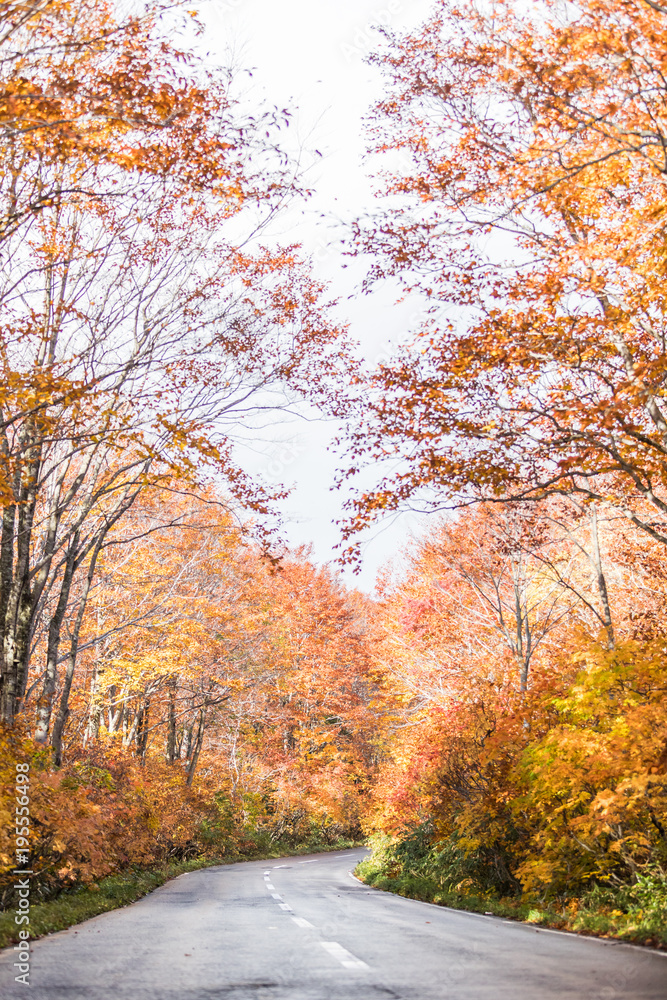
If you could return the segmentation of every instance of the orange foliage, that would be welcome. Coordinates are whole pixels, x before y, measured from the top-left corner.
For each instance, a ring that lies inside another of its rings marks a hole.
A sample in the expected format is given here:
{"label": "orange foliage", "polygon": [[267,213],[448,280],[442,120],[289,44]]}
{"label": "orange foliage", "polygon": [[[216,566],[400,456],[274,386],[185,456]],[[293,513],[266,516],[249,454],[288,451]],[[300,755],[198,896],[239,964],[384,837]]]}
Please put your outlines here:
{"label": "orange foliage", "polygon": [[416,499],[424,506],[569,494],[584,500],[610,503],[648,535],[666,545],[667,479],[665,472],[665,322],[665,53],[667,49],[667,8],[646,0],[587,0],[564,8],[547,0],[527,5],[508,0],[481,5],[438,0],[427,23],[405,36],[386,30],[385,45],[371,57],[385,74],[385,94],[373,112],[370,144],[386,168],[378,210],[357,225],[356,247],[375,261],[367,281],[394,276],[422,305],[423,321],[409,342],[362,383],[359,398],[340,405],[351,409],[351,474],[364,462],[392,462],[386,480],[353,501],[347,534]]}
{"label": "orange foliage", "polygon": [[[387,684],[404,697],[374,792],[375,808],[368,825],[397,835],[428,821],[436,842],[451,841],[478,865],[476,890],[574,895],[595,880],[628,881],[648,866],[667,861],[667,800],[664,612],[667,594],[660,576],[653,576],[650,594],[622,572],[628,564],[650,566],[645,538],[603,518],[604,577],[610,581],[615,641],[611,646],[595,612],[597,578],[576,521],[561,538],[534,531],[540,521],[554,527],[552,504],[533,511],[531,533],[513,534],[511,548],[499,526],[504,513],[484,508],[444,523],[413,548],[407,573],[386,582],[382,610],[389,627],[381,655],[390,658]],[[515,642],[517,621],[524,614],[536,641],[535,617],[540,615],[546,593],[554,629],[542,631],[525,688],[520,685]],[[524,603],[501,600],[505,583],[498,570],[509,556],[536,571],[523,573]],[[554,571],[565,562],[571,567],[567,577]]]}

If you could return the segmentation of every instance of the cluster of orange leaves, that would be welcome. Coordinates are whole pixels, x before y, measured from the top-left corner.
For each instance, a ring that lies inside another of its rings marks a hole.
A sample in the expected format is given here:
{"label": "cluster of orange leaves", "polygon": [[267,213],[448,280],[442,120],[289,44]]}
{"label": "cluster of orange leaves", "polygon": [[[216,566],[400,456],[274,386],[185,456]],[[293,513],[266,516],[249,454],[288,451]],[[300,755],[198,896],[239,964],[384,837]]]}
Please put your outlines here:
{"label": "cluster of orange leaves", "polygon": [[[391,650],[388,680],[398,724],[389,738],[387,757],[374,790],[375,807],[367,827],[398,835],[429,820],[436,843],[453,839],[468,856],[481,859],[498,884],[530,894],[574,895],[593,881],[625,882],[648,866],[667,861],[667,641],[661,621],[667,596],[661,571],[636,579],[637,566],[656,567],[650,549],[612,519],[603,534],[616,634],[614,647],[584,604],[572,605],[545,639],[532,660],[527,692],[520,691],[518,665],[496,617],[484,607],[486,583],[479,571],[472,581],[468,573],[470,538],[484,535],[484,520],[497,513],[469,513],[454,522],[444,523],[413,552],[407,573],[387,581],[382,606],[393,629],[385,637],[385,655]],[[465,571],[455,579],[452,550]],[[508,587],[506,579],[496,575],[497,590]],[[530,584],[534,594],[543,583],[534,578]],[[449,572],[447,589],[439,586]]]}
{"label": "cluster of orange leaves", "polygon": [[14,879],[10,872],[16,866],[13,822],[16,788],[16,764],[28,763],[31,835],[31,865],[35,901],[77,884],[93,884],[103,877],[133,865],[147,865],[198,854],[196,835],[207,808],[201,794],[185,789],[185,776],[157,759],[151,759],[143,767],[135,756],[110,743],[85,752],[70,754],[64,768],[53,770],[48,754],[16,730],[1,733],[0,814],[3,823],[0,838],[0,894],[12,903]]}

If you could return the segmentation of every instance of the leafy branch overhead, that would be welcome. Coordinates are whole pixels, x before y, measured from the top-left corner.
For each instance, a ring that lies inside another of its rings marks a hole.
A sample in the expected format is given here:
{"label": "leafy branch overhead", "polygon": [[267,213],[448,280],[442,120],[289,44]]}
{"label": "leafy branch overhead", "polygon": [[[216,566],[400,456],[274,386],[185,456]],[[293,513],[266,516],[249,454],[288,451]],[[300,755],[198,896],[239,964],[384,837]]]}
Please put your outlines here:
{"label": "leafy branch overhead", "polygon": [[372,388],[350,422],[352,468],[367,460],[394,463],[383,483],[351,502],[349,531],[434,490],[436,504],[474,499],[535,498],[561,493],[611,503],[637,526],[664,544],[666,418],[664,399],[665,350],[664,254],[665,186],[664,73],[666,12],[641,0],[624,3],[592,0],[572,9],[541,2],[524,11],[508,0],[491,6],[438,2],[428,23],[405,37],[385,31],[384,48],[370,58],[384,73],[386,89],[369,122],[372,148],[387,169],[379,174],[379,207],[357,223],[355,247],[375,259],[368,281],[398,277],[410,294],[426,296],[425,320],[410,344],[369,375]]}

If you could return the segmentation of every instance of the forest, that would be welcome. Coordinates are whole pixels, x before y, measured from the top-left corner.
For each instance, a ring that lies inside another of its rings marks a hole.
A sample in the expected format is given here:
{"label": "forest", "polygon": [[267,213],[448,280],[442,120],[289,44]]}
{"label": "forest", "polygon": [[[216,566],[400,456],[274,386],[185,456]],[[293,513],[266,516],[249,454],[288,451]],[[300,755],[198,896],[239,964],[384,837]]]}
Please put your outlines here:
{"label": "forest", "polygon": [[[372,852],[356,872],[367,884],[445,905],[667,948],[667,5],[660,0],[435,1],[428,19],[412,31],[380,27],[368,61],[382,81],[382,95],[369,112],[366,143],[375,168],[375,200],[346,236],[348,252],[366,267],[362,293],[382,285],[423,304],[420,321],[386,359],[365,361],[301,245],[274,239],[272,225],[287,204],[308,203],[308,182],[284,142],[291,111],[251,101],[233,72],[202,55],[200,15],[176,0],[10,0],[0,8],[0,505],[0,935],[12,942],[16,866],[29,869],[36,936],[120,904],[188,867],[369,842]],[[276,512],[286,490],[247,472],[238,456],[240,438],[300,407],[337,422],[341,504],[339,560],[323,566],[307,547],[286,543]],[[383,567],[372,596],[343,582],[341,567],[359,567],[366,532],[408,509],[422,513],[421,527]]]}

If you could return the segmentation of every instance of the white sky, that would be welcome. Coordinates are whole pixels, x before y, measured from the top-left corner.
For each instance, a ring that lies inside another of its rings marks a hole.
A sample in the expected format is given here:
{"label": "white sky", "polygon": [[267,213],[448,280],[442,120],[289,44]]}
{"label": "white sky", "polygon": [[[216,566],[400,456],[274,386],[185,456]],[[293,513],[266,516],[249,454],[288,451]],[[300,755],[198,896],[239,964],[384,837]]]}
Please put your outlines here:
{"label": "white sky", "polygon": [[[208,27],[203,45],[224,63],[226,50],[231,50],[236,64],[252,70],[254,87],[269,103],[294,109],[291,143],[322,152],[322,159],[313,158],[306,180],[316,190],[303,216],[301,207],[283,218],[281,225],[284,241],[298,240],[315,259],[318,277],[330,283],[333,294],[341,299],[340,318],[350,322],[352,335],[362,343],[365,356],[372,360],[388,353],[392,341],[401,340],[414,317],[414,307],[395,308],[390,290],[362,298],[354,294],[363,270],[340,254],[339,243],[342,233],[335,220],[348,220],[372,207],[371,186],[362,161],[364,146],[362,118],[381,91],[380,73],[363,61],[379,40],[371,26],[383,23],[399,29],[418,25],[429,13],[430,0],[212,0],[203,11]],[[325,447],[337,428],[332,425],[295,421],[272,430],[242,457],[247,469],[272,484],[284,483],[295,487],[284,507],[286,536],[292,545],[312,544],[317,562],[331,561],[340,532],[333,522],[341,516],[342,493],[331,490],[337,460]],[[364,546],[364,568],[360,577],[348,575],[348,583],[372,591],[378,567],[394,555],[417,523],[415,518],[405,514],[393,526],[374,532]]]}

